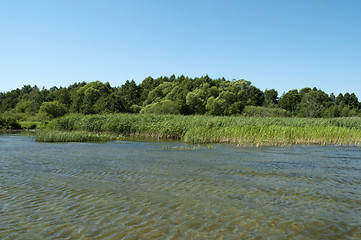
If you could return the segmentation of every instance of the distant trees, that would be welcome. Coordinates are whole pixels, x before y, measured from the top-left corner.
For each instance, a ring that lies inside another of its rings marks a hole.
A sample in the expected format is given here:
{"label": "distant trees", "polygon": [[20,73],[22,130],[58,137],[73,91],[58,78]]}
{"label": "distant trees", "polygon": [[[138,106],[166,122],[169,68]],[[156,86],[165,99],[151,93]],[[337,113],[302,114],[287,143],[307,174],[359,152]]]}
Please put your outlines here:
{"label": "distant trees", "polygon": [[173,75],[169,77],[161,77],[157,78],[147,77],[139,85],[133,80],[128,80],[119,87],[111,87],[109,83],[103,83],[99,81],[88,83],[83,82],[74,84],[68,87],[53,87],[49,89],[40,89],[36,86],[25,85],[21,89],[17,89],[7,92],[0,93],[0,115],[3,126],[8,119],[13,125],[14,119],[21,120],[30,118],[37,119],[49,119],[59,117],[69,113],[95,114],[100,113],[130,113],[153,114],[203,114],[223,116],[235,115],[276,117],[280,116],[314,117],[338,117],[361,116],[361,105],[356,95],[352,93],[338,94],[337,98],[333,93],[328,94],[316,88],[304,88],[300,90],[291,90],[279,96],[275,88],[263,91],[254,86],[250,82],[243,79],[235,80],[227,80],[223,78],[211,79],[208,75],[197,78]]}
{"label": "distant trees", "polygon": [[269,107],[277,105],[278,101],[278,92],[274,89],[267,90],[267,88],[264,92],[264,96],[265,98],[264,102],[265,106],[269,106]]}
{"label": "distant trees", "polygon": [[329,95],[322,91],[315,88],[304,88],[299,91],[297,90],[291,90],[286,93],[282,95],[278,103],[279,107],[284,109],[291,113],[292,116],[305,117],[340,117],[361,116],[360,112],[361,108],[360,104],[358,101],[358,99],[354,93],[351,94],[347,93],[344,95],[340,93],[337,97],[332,93]]}
{"label": "distant trees", "polygon": [[140,98],[141,94],[141,88],[136,84],[134,80],[131,81],[127,80],[121,87],[117,89],[116,93],[114,95],[115,99],[114,99],[117,103],[117,107],[115,107],[119,112],[138,113],[141,108],[140,106],[141,102]]}
{"label": "distant trees", "polygon": [[329,96],[321,90],[313,89],[314,90],[304,91],[300,90],[301,101],[298,105],[297,108],[298,112],[298,116],[305,117],[321,117],[323,116],[323,112],[326,108],[329,101]]}
{"label": "distant trees", "polygon": [[295,114],[297,109],[298,104],[300,103],[302,98],[301,97],[300,92],[299,94],[298,90],[291,90],[281,96],[278,103],[279,103],[279,107],[288,111],[292,114]]}

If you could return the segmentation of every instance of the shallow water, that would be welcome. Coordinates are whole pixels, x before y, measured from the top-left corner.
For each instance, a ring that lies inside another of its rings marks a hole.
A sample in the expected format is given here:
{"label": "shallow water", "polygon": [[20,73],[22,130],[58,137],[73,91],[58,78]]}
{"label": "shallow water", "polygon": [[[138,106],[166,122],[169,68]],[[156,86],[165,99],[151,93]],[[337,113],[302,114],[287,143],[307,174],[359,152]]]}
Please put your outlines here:
{"label": "shallow water", "polygon": [[240,148],[230,145],[217,145],[211,150],[202,145],[199,150],[190,151],[186,150],[173,151],[163,150],[162,146],[187,146],[182,143],[139,142],[85,143],[71,143],[63,144],[37,143],[30,137],[15,135],[0,135],[0,239],[277,239],[361,239],[361,147],[311,146]]}

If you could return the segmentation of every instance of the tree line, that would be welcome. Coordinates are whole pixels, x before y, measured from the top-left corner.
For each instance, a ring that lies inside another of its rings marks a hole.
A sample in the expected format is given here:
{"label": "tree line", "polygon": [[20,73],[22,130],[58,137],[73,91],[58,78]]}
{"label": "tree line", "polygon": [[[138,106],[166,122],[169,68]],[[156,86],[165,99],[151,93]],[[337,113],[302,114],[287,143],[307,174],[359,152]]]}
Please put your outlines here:
{"label": "tree line", "polygon": [[76,83],[67,87],[53,87],[49,89],[40,89],[36,86],[26,85],[20,88],[7,92],[0,93],[0,112],[2,119],[9,118],[17,120],[45,120],[59,117],[69,113],[93,114],[106,113],[130,113],[153,114],[180,114],[184,115],[201,114],[224,116],[235,115],[267,117],[284,117],[288,116],[303,117],[342,117],[361,116],[361,104],[354,93],[339,94],[335,97],[334,93],[328,94],[317,88],[304,88],[300,90],[291,90],[279,96],[278,92],[274,89],[262,91],[244,79],[238,80],[227,80],[223,78],[211,79],[208,75],[194,78],[173,75],[169,77],[164,76],[157,78],[147,77],[139,84],[128,80],[119,87],[113,87],[108,83],[97,81],[88,83],[84,82]]}

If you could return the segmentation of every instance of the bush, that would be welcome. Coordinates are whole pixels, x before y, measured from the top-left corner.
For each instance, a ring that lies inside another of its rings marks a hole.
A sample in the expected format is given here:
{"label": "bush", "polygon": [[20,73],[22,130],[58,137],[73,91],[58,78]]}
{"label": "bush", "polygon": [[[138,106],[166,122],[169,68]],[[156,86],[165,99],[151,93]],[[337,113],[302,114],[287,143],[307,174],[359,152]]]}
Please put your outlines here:
{"label": "bush", "polygon": [[65,106],[57,101],[52,101],[54,102],[45,102],[41,105],[40,109],[39,114],[43,114],[52,118],[55,118],[60,117],[66,114],[67,111]]}
{"label": "bush", "polygon": [[21,129],[21,125],[18,123],[16,118],[12,117],[5,117],[7,118],[0,117],[0,128],[3,129]]}
{"label": "bush", "polygon": [[171,100],[163,100],[163,101],[150,104],[144,107],[140,112],[142,114],[149,114],[164,115],[173,114],[175,115],[180,114],[180,105],[175,102]]}
{"label": "bush", "polygon": [[21,128],[24,129],[35,129],[39,126],[37,125],[41,123],[40,122],[26,121],[22,121],[21,123],[20,121]]}
{"label": "bush", "polygon": [[285,117],[289,116],[288,112],[286,110],[278,108],[257,107],[255,107],[257,106],[246,106],[243,111],[242,115],[248,117]]}

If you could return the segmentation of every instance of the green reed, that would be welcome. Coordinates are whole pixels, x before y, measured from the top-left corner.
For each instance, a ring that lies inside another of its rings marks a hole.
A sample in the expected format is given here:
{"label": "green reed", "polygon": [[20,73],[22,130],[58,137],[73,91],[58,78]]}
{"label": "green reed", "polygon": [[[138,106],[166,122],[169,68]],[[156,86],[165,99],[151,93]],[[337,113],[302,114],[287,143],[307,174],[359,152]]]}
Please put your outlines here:
{"label": "green reed", "polygon": [[117,136],[113,134],[99,133],[84,132],[76,131],[67,131],[47,130],[36,131],[35,140],[38,142],[102,142],[118,140],[122,139],[122,137],[121,136]]}
{"label": "green reed", "polygon": [[185,136],[184,141],[190,143],[231,143],[243,146],[285,145],[296,144],[342,144],[361,145],[361,130],[357,130],[348,128],[331,126],[329,127],[300,127],[278,126],[243,126],[241,127],[227,127],[216,129],[212,129],[201,127],[191,129]]}
{"label": "green reed", "polygon": [[47,129],[61,131],[71,131],[98,132],[114,134],[119,134],[130,137],[144,137],[156,139],[183,139],[185,142],[194,144],[203,143],[235,143],[241,145],[267,145],[310,144],[350,144],[361,145],[361,118],[337,118],[327,119],[297,118],[267,118],[235,117],[193,116],[169,115],[114,114],[105,114],[103,115],[71,115],[56,119],[52,121],[47,125]]}

